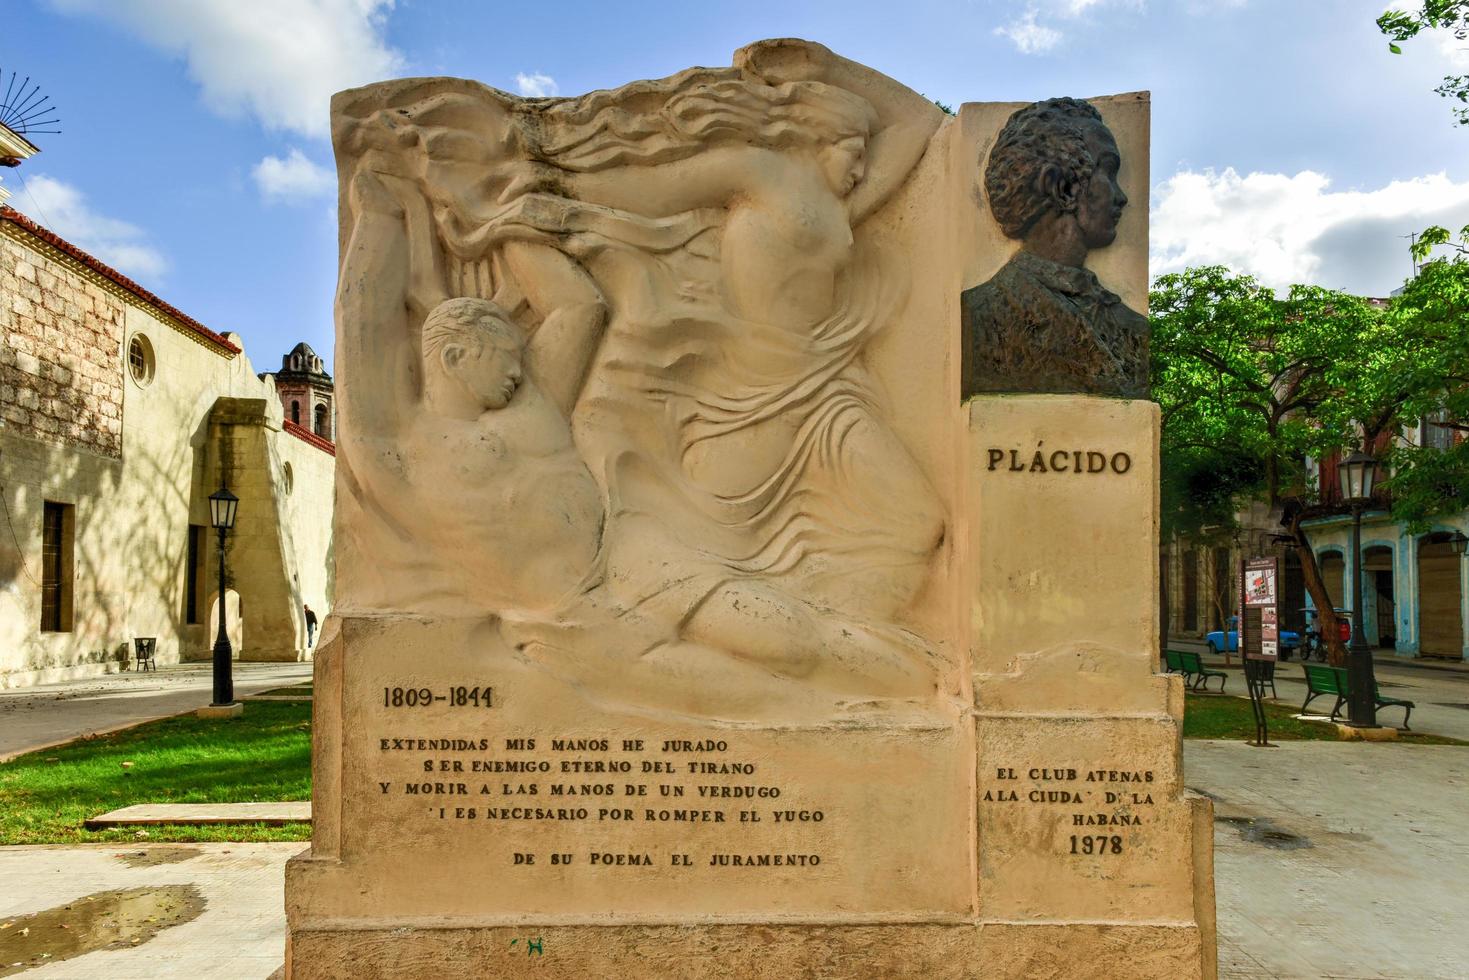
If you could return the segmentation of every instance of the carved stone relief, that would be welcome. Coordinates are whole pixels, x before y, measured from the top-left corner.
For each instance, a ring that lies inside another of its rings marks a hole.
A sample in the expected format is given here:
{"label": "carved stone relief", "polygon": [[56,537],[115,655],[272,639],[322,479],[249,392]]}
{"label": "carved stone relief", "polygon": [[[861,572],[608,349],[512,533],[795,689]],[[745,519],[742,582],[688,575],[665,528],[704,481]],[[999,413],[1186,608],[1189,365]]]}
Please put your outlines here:
{"label": "carved stone relief", "polygon": [[946,666],[934,643],[903,626],[903,614],[928,580],[949,519],[930,481],[885,418],[885,396],[865,365],[865,348],[903,303],[908,283],[903,258],[862,234],[861,224],[906,181],[944,117],[929,101],[891,80],[806,41],[766,41],[738,51],[732,68],[693,70],[570,99],[524,99],[455,78],[392,81],[341,94],[333,103],[334,137],[344,184],[344,257],[338,298],[343,487],[354,505],[342,526],[353,556],[373,563],[339,588],[343,605],[361,611],[490,615],[523,657],[576,681],[594,675],[602,692],[710,687],[758,694],[793,681],[843,698],[931,698]]}

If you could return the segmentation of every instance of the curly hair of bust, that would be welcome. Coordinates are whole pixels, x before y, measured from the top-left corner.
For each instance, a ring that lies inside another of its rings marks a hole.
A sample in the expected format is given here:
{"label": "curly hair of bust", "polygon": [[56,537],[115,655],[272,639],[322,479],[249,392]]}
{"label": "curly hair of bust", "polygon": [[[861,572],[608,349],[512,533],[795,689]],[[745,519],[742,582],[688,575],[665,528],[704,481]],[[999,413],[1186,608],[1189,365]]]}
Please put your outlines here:
{"label": "curly hair of bust", "polygon": [[1083,123],[1103,121],[1097,109],[1084,101],[1071,98],[1056,98],[1029,105],[1015,112],[1001,131],[985,168],[985,189],[991,210],[1006,236],[1017,239],[1023,238],[1035,223],[1052,208],[1053,203],[1037,192],[1038,177],[1044,167],[1054,164],[1078,182],[1088,181],[1097,163],[1086,145]]}
{"label": "curly hair of bust", "polygon": [[421,342],[423,356],[426,361],[436,361],[445,347],[451,344],[459,344],[476,353],[482,350],[487,340],[502,343],[518,351],[524,348],[526,341],[525,334],[509,317],[505,310],[494,302],[472,297],[461,297],[447,300],[439,304],[431,311],[423,324]]}

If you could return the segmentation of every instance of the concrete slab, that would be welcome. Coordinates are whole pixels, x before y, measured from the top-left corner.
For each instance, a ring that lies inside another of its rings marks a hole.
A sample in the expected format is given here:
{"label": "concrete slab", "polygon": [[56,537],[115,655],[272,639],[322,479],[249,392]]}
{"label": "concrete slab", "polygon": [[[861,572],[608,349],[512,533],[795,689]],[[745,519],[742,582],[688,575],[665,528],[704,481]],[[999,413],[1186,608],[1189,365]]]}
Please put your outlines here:
{"label": "concrete slab", "polygon": [[204,804],[194,803],[166,804],[140,804],[122,808],[88,819],[85,825],[89,830],[123,826],[145,826],[167,824],[185,824],[196,825],[238,823],[260,823],[276,825],[311,821],[311,805],[309,801],[293,802],[260,802]]}

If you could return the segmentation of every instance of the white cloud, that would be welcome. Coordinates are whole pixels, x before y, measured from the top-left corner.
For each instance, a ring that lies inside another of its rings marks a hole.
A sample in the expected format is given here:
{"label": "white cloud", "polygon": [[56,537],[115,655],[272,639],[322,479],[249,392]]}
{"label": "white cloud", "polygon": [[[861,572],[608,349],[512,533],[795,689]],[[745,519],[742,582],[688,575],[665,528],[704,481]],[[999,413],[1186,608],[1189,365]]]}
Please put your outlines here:
{"label": "white cloud", "polygon": [[547,97],[559,95],[559,87],[555,79],[548,75],[538,72],[528,73],[516,73],[515,79],[518,92],[523,96],[532,97]]}
{"label": "white cloud", "polygon": [[268,127],[317,137],[328,134],[328,100],[335,91],[387,77],[402,66],[402,57],[383,40],[384,21],[395,0],[49,0],[54,7],[66,13],[91,15],[114,21],[152,45],[184,58],[191,77],[200,85],[204,102],[214,111],[229,116],[251,115]]}
{"label": "white cloud", "polygon": [[1221,171],[1183,171],[1156,186],[1150,224],[1152,276],[1197,265],[1222,264],[1277,288],[1296,283],[1311,283],[1367,295],[1385,295],[1404,280],[1410,269],[1407,236],[1435,223],[1456,229],[1469,222],[1469,181],[1455,182],[1442,173],[1391,182],[1373,190],[1332,190],[1330,177],[1308,170],[1296,174],[1252,173],[1242,176],[1232,168]]}
{"label": "white cloud", "polygon": [[1022,54],[1040,54],[1055,49],[1066,37],[1057,25],[1057,21],[1075,21],[1102,7],[1123,7],[1137,10],[1144,8],[1146,0],[1027,0],[1022,13],[1003,26],[995,28],[993,34],[1008,38]]}
{"label": "white cloud", "polygon": [[167,271],[168,263],[163,254],[149,242],[146,231],[127,222],[100,214],[93,210],[80,190],[60,180],[36,173],[24,181],[24,192],[12,198],[10,203],[42,225],[105,263],[139,279],[157,279]]}
{"label": "white cloud", "polygon": [[995,34],[1009,39],[1022,54],[1034,54],[1046,52],[1054,48],[1062,39],[1061,32],[1038,23],[1036,10],[1032,9],[1020,18],[1008,24],[994,29]]}
{"label": "white cloud", "polygon": [[1427,34],[1433,39],[1440,54],[1453,69],[1461,72],[1469,68],[1469,39],[1462,39],[1455,36],[1452,30],[1446,29],[1430,30]]}
{"label": "white cloud", "polygon": [[264,198],[268,200],[297,201],[326,195],[336,189],[336,177],[332,171],[313,162],[294,146],[285,157],[266,156],[252,169],[252,175]]}

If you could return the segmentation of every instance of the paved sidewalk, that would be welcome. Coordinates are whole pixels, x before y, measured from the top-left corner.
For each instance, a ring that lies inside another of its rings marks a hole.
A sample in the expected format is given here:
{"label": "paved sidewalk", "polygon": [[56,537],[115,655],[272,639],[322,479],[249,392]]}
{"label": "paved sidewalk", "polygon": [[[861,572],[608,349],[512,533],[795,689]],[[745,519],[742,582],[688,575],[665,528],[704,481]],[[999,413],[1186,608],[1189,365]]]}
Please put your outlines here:
{"label": "paved sidewalk", "polygon": [[[1378,667],[1439,671],[1469,675],[1469,661],[1435,657],[1420,657],[1398,656],[1393,650],[1386,648],[1373,648],[1373,663]],[[1204,639],[1169,637],[1168,649],[1201,653],[1208,657],[1212,656]],[[1233,663],[1238,665],[1240,661],[1239,653],[1231,654]]]}
{"label": "paved sidewalk", "polygon": [[[212,689],[212,673],[210,664],[186,664],[143,673],[132,672],[79,681],[0,691],[0,759],[94,733],[105,732],[157,718],[184,712],[209,703]],[[236,697],[311,679],[313,663],[298,663],[235,663],[233,672]]]}
{"label": "paved sidewalk", "polygon": [[1222,978],[1402,978],[1406,980],[1454,980],[1469,976],[1469,934],[1458,911],[1465,901],[1463,819],[1469,792],[1469,747],[1432,747],[1388,743],[1286,742],[1273,749],[1254,749],[1240,742],[1185,741],[1185,772],[1188,785],[1215,797],[1216,882]]}
{"label": "paved sidewalk", "polygon": [[0,925],[19,916],[63,905],[92,894],[111,890],[194,884],[203,898],[204,910],[197,918],[166,929],[130,948],[100,950],[25,971],[23,977],[44,980],[266,980],[284,961],[283,877],[285,860],[306,847],[302,842],[155,845],[15,846],[0,848]]}

